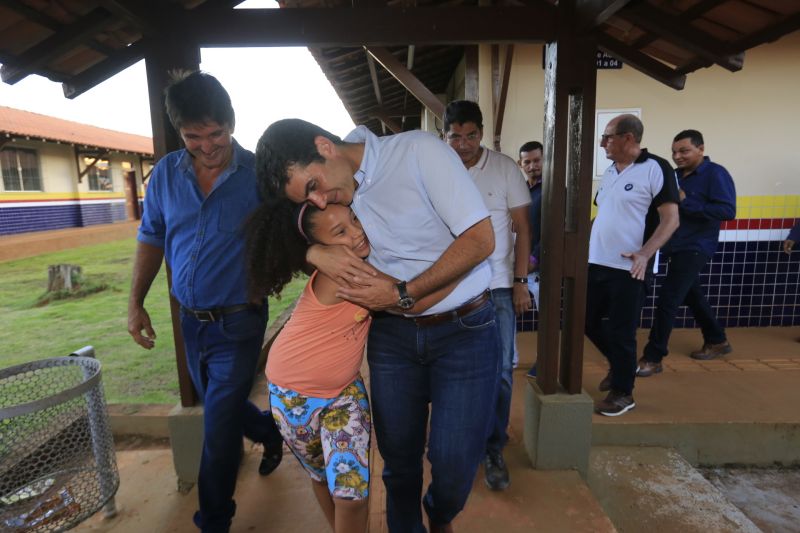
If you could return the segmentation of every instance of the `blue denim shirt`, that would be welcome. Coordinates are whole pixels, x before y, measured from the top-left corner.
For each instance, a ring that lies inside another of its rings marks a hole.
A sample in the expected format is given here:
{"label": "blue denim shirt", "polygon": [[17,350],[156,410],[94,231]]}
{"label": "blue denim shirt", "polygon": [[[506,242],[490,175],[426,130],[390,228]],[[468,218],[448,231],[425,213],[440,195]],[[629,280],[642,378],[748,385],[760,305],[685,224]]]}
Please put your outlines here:
{"label": "blue denim shirt", "polygon": [[138,235],[138,241],[164,249],[165,258],[172,270],[172,293],[183,306],[194,309],[206,309],[247,303],[247,275],[245,261],[244,223],[249,215],[260,203],[254,168],[254,154],[242,148],[234,139],[231,163],[217,179],[209,195],[205,197],[198,186],[191,155],[184,149],[170,153],[160,160],[154,168],[146,190],[143,216]]}
{"label": "blue denim shirt", "polygon": [[665,253],[684,251],[699,251],[711,257],[716,252],[721,222],[734,219],[736,214],[736,193],[733,179],[724,167],[710,161],[709,157],[704,157],[704,161],[689,176],[681,177],[680,170],[676,171],[679,186],[686,196],[679,204],[680,225],[664,248]]}

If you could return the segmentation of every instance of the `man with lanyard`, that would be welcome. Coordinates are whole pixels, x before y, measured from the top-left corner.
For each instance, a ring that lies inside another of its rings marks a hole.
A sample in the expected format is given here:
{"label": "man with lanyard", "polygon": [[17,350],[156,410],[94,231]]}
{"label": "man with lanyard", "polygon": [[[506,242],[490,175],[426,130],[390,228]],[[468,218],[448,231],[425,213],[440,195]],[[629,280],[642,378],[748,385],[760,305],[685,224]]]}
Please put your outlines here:
{"label": "man with lanyard", "polygon": [[479,190],[490,213],[495,239],[495,249],[488,261],[493,271],[490,285],[501,343],[497,407],[492,430],[487,441],[484,467],[486,484],[492,490],[504,490],[510,483],[509,474],[502,452],[508,440],[508,428],[512,395],[513,363],[516,332],[516,316],[530,309],[530,296],[527,286],[527,272],[530,253],[530,236],[528,216],[529,194],[515,161],[503,154],[486,148],[481,144],[483,132],[482,113],[477,103],[465,100],[459,100],[448,103],[443,118],[444,139],[457,153]]}
{"label": "man with lanyard", "polygon": [[267,318],[267,301],[249,302],[245,273],[243,222],[259,203],[252,153],[242,148],[232,137],[235,119],[229,95],[218,81],[207,73],[195,72],[173,82],[166,90],[166,108],[171,122],[185,143],[186,148],[166,155],[156,164],[149,182],[138,239],[128,311],[128,331],[136,342],[146,349],[153,348],[156,335],[143,302],[164,258],[172,271],[172,293],[181,305],[181,324],[189,372],[204,409],[204,441],[198,480],[199,509],[193,521],[204,532],[227,532],[236,508],[233,497],[242,450],[242,436],[264,444],[264,454],[259,470],[265,476],[277,467],[282,457],[282,439],[268,410],[265,414],[248,400],[263,342]]}
{"label": "man with lanyard", "polygon": [[[384,462],[383,480],[386,488],[387,521],[390,532],[424,533],[420,499],[427,513],[431,532],[452,531],[451,522],[464,506],[485,449],[486,439],[494,411],[499,347],[494,308],[487,291],[492,273],[486,260],[495,246],[490,217],[479,192],[456,154],[435,136],[418,130],[380,138],[361,125],[343,141],[317,126],[295,118],[274,122],[261,137],[256,152],[258,176],[268,195],[284,195],[296,203],[308,201],[323,209],[329,202],[352,206],[371,242],[370,264],[401,282],[395,283],[374,276],[374,269],[343,247],[312,247],[307,256],[310,263],[340,281],[338,296],[376,311],[367,342],[374,424],[378,447]],[[416,300],[459,278],[454,290],[422,316],[403,315]],[[422,498],[423,464],[430,411],[430,435],[427,455],[431,464],[432,482]]]}
{"label": "man with lanyard", "polygon": [[697,130],[684,130],[675,136],[672,146],[672,157],[677,167],[676,173],[680,189],[680,202],[679,207],[680,225],[662,251],[668,262],[667,272],[659,292],[654,321],[649,334],[649,341],[638,364],[637,377],[647,377],[663,372],[662,360],[668,353],[668,343],[678,309],[681,304],[687,305],[701,328],[704,341],[702,348],[690,354],[693,359],[708,360],[731,352],[732,348],[727,340],[724,329],[719,323],[702,290],[699,274],[716,251],[722,221],[734,219],[736,212],[736,193],[732,177],[724,167],[711,161],[704,153],[703,135]]}
{"label": "man with lanyard", "polygon": [[620,416],[636,406],[632,395],[637,365],[636,335],[645,289],[645,277],[657,250],[667,241],[678,226],[678,187],[670,164],[640,147],[644,126],[635,115],[623,114],[612,119],[606,127],[600,143],[612,163],[605,172],[595,198],[598,210],[592,226],[590,238],[585,333],[609,362],[610,370],[598,389],[609,392],[607,398],[595,403],[595,412],[606,416]]}

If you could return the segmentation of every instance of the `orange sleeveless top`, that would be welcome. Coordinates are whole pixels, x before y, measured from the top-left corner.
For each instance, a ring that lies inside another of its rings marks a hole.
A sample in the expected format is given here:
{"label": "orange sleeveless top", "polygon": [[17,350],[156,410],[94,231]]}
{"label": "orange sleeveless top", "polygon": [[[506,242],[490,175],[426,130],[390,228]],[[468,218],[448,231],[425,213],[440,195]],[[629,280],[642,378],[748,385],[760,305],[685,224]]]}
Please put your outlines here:
{"label": "orange sleeveless top", "polygon": [[275,385],[293,390],[303,395],[325,398],[334,398],[358,376],[362,360],[371,318],[367,310],[347,301],[332,305],[326,305],[319,302],[312,287],[317,272],[315,271],[309,280],[290,318],[270,348],[266,369],[267,379]]}

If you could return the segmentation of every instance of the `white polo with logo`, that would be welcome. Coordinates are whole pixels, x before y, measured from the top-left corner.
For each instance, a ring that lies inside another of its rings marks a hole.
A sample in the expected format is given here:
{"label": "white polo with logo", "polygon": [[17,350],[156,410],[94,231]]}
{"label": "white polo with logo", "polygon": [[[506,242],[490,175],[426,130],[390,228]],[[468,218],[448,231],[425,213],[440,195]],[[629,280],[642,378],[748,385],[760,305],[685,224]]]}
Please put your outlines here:
{"label": "white polo with logo", "polygon": [[589,249],[589,263],[596,264],[628,271],[631,267],[631,261],[620,254],[638,251],[652,234],[659,222],[657,207],[666,202],[679,202],[677,182],[671,167],[666,160],[648,153],[646,149],[643,149],[637,160],[619,173],[612,163],[605,172],[595,198],[598,211],[592,226]]}

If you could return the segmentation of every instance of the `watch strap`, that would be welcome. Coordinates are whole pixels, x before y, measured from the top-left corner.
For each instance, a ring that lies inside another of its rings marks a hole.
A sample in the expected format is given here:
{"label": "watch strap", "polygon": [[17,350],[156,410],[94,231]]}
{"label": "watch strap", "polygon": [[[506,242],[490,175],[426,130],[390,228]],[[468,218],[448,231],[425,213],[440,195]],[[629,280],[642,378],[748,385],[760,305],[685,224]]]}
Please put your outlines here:
{"label": "watch strap", "polygon": [[513,279],[514,283],[521,283],[526,284],[529,282],[528,281],[527,277],[514,277]]}

